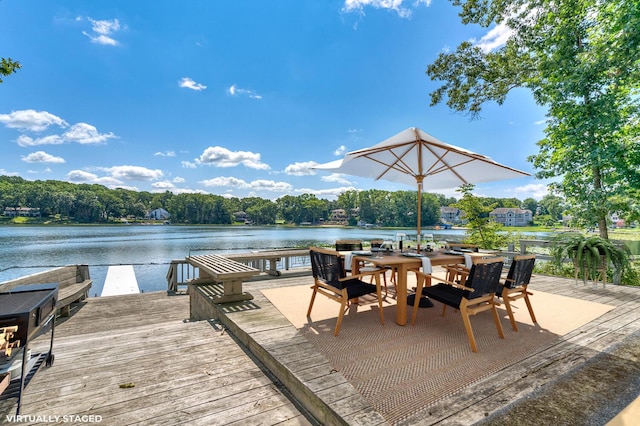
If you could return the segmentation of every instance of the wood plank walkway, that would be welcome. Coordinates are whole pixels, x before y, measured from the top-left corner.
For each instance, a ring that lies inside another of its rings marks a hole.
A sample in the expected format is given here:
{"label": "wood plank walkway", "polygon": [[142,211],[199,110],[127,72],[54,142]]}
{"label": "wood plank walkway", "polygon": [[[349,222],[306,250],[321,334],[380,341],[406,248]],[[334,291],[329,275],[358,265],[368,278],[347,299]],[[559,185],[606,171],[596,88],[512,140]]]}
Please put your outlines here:
{"label": "wood plank walkway", "polygon": [[[24,392],[21,414],[54,420],[56,416],[99,416],[104,425],[252,424],[275,425],[313,425],[277,385],[242,347],[217,322],[188,322],[189,313],[188,296],[167,296],[165,292],[157,292],[90,299],[68,319],[57,326],[54,347],[55,361],[51,368],[42,367]],[[15,414],[15,400],[4,401],[0,424],[4,423],[7,415]],[[34,351],[43,344],[39,339],[34,342]],[[50,424],[37,421],[20,424]]]}
{"label": "wood plank walkway", "polygon": [[[319,424],[380,425],[387,423],[340,373],[331,372],[331,367],[259,291],[266,288],[311,284],[310,275],[251,282],[246,285],[255,297],[252,301],[221,306],[221,318],[217,321],[189,322],[189,297],[152,293],[87,299],[80,307],[75,306],[70,318],[62,320],[56,328],[54,366],[39,371],[25,392],[21,414],[45,416],[80,415],[99,415],[103,424],[131,425],[202,424],[229,424],[296,425]],[[405,424],[473,424],[510,409],[515,402],[528,399],[559,377],[569,377],[591,360],[615,351],[617,347],[638,335],[640,326],[640,288],[608,285],[606,289],[576,286],[573,281],[537,275],[532,289],[612,305],[616,308],[594,321],[572,332],[555,345],[453,396],[431,410],[428,418],[412,419]],[[15,413],[5,403],[0,408],[1,417]],[[581,404],[581,392],[576,390],[575,400],[566,403]]]}

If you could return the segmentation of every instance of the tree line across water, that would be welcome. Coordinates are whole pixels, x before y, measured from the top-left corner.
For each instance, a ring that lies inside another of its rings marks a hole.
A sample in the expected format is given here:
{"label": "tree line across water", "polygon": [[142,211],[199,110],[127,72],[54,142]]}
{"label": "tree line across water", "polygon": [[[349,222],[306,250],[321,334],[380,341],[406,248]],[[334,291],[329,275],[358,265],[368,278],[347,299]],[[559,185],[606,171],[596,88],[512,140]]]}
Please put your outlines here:
{"label": "tree line across water", "polygon": [[[275,200],[264,199],[259,197],[231,198],[213,194],[193,193],[175,194],[169,191],[158,193],[117,188],[111,189],[99,184],[75,184],[57,180],[29,181],[19,177],[0,176],[0,209],[20,207],[39,208],[42,218],[66,222],[89,223],[104,223],[125,218],[143,218],[151,211],[161,208],[169,212],[171,223],[196,224],[233,224],[237,212],[244,211],[253,224],[267,225],[282,221],[293,224],[329,222],[333,210],[342,209],[347,213],[348,224],[355,225],[360,222],[389,227],[411,227],[416,225],[417,191],[388,191],[378,190],[348,191],[339,195],[336,200],[321,199],[312,194],[285,195]],[[480,198],[483,204],[499,207],[527,208],[541,217],[547,216],[554,221],[560,219],[564,207],[559,197],[549,196],[539,202],[533,199],[519,200],[515,198]],[[424,193],[422,199],[422,226],[432,226],[440,223],[440,207],[455,205],[456,199],[439,194]]]}

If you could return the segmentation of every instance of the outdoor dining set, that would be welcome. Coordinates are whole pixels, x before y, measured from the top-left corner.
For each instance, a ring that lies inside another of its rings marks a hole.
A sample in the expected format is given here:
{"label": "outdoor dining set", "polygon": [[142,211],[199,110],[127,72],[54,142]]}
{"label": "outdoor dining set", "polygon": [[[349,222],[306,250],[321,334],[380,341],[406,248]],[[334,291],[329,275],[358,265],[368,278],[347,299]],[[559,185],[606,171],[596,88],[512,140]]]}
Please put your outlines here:
{"label": "outdoor dining set", "polygon": [[[408,308],[412,308],[410,324],[415,325],[420,306],[434,306],[433,301],[440,302],[443,317],[448,307],[454,308],[460,313],[472,352],[478,351],[471,324],[470,317],[484,311],[491,311],[498,334],[501,338],[505,338],[497,307],[504,303],[513,330],[518,331],[511,303],[523,298],[532,320],[536,320],[529,297],[532,293],[527,289],[535,263],[535,255],[516,255],[505,272],[505,258],[488,253],[481,253],[471,247],[456,251],[451,250],[435,251],[394,251],[391,243],[373,239],[369,250],[363,250],[362,240],[336,241],[335,249],[310,248],[311,263],[314,280],[313,291],[306,317],[311,317],[316,294],[321,294],[339,303],[340,308],[333,336],[338,336],[344,315],[352,304],[358,303],[358,299],[367,295],[376,295],[380,320],[384,324],[383,300],[388,296],[387,272],[392,273],[389,280],[395,287],[396,313],[396,324],[403,326],[408,322]],[[416,282],[415,293],[409,293],[408,276],[415,274]],[[444,274],[434,274],[434,267],[442,267]]]}

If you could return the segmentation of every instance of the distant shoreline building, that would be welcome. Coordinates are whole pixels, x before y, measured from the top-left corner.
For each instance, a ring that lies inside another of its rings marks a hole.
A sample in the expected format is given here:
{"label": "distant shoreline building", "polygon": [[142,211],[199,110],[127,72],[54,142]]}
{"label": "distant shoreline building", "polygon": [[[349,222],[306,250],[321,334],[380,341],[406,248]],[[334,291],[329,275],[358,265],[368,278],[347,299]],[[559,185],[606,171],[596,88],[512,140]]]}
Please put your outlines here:
{"label": "distant shoreline building", "polygon": [[171,216],[168,211],[164,210],[166,209],[159,208],[148,213],[145,217],[145,219],[158,220],[168,220]]}
{"label": "distant shoreline building", "polygon": [[462,223],[462,213],[460,209],[453,207],[449,207],[443,206],[445,207],[440,207],[440,218],[441,222],[446,223],[452,224],[456,225]]}
{"label": "distant shoreline building", "polygon": [[41,208],[19,207],[5,207],[4,216],[11,217],[41,217]]}
{"label": "distant shoreline building", "polygon": [[525,210],[518,208],[496,208],[488,215],[497,222],[507,226],[512,226],[516,227],[521,226],[527,226],[533,221],[533,215],[531,211],[527,209]]}

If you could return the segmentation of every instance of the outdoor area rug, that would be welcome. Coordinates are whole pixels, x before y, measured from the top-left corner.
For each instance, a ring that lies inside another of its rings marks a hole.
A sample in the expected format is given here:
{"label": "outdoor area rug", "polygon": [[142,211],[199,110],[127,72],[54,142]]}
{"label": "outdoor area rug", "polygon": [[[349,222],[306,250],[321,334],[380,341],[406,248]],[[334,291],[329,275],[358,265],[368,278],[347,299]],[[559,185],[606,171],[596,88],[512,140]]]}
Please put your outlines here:
{"label": "outdoor area rug", "polygon": [[557,342],[561,336],[595,319],[615,307],[536,291],[531,298],[538,325],[533,325],[525,305],[519,299],[514,309],[519,332],[512,331],[505,309],[500,310],[505,339],[499,339],[490,311],[470,317],[479,352],[475,354],[471,351],[459,312],[449,307],[442,317],[442,305],[436,301],[433,308],[420,308],[416,325],[410,325],[411,306],[409,310],[409,324],[403,327],[395,323],[395,305],[391,298],[384,308],[385,326],[380,323],[376,298],[362,298],[360,306],[353,306],[344,318],[339,336],[332,336],[340,304],[321,295],[317,295],[310,321],[305,315],[311,295],[310,285],[262,290],[265,296],[328,360],[363,396],[366,400],[392,424],[396,424],[472,384]]}

